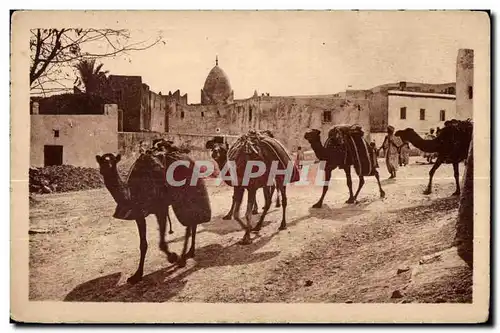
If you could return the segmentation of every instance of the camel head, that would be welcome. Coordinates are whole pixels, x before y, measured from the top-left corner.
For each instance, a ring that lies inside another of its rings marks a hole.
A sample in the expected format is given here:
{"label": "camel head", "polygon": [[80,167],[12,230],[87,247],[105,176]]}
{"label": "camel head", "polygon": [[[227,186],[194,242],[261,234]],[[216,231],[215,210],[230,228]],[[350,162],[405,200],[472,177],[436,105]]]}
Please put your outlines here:
{"label": "camel head", "polygon": [[416,133],[414,129],[410,128],[405,128],[407,129],[396,131],[394,135],[401,138],[404,141],[408,141],[408,138],[411,136],[415,136]]}
{"label": "camel head", "polygon": [[227,147],[223,144],[217,142],[216,143],[214,139],[207,141],[205,146],[207,150],[208,149],[211,150],[211,156],[215,161],[221,165],[225,163],[227,158]]}
{"label": "camel head", "polygon": [[101,155],[96,155],[96,160],[99,165],[100,171],[100,173],[104,175],[117,170],[117,165],[120,161],[121,159],[121,155],[119,154],[115,155],[111,153],[107,153],[100,156]]}
{"label": "camel head", "polygon": [[310,129],[304,134],[304,138],[309,142],[321,141],[320,134],[321,133],[320,130],[314,129]]}

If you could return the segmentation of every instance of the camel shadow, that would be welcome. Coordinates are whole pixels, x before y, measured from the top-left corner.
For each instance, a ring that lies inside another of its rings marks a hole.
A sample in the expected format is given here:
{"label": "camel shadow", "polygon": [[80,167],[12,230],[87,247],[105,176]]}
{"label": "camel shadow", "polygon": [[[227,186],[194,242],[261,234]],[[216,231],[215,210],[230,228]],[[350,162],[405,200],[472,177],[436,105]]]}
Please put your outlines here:
{"label": "camel shadow", "polygon": [[[213,218],[210,222],[203,225],[203,229],[199,232],[210,232],[215,233],[219,235],[226,235],[234,232],[243,231],[240,225],[235,219],[225,220],[221,218],[225,215],[220,215]],[[258,214],[252,215],[252,220],[254,226],[259,219],[262,213],[261,209]],[[282,208],[277,208],[273,209],[270,209],[266,215],[267,218],[270,213],[277,210],[279,210]],[[267,226],[269,224],[273,221],[264,220],[263,227]]]}
{"label": "camel shadow", "polygon": [[396,183],[397,182],[397,178],[391,178],[393,179],[387,178],[385,179],[384,179],[380,181],[381,185],[391,185]]}
{"label": "camel shadow", "polygon": [[459,206],[459,196],[450,196],[448,197],[439,198],[433,199],[430,203],[409,207],[401,208],[399,209],[389,210],[388,213],[396,213],[405,215],[424,214],[429,214],[431,217],[435,211],[444,211],[457,209]]}
{"label": "camel shadow", "polygon": [[368,212],[370,211],[365,208],[372,202],[368,200],[363,200],[356,204],[345,204],[345,206],[338,208],[333,208],[326,204],[322,204],[322,208],[309,208],[309,217],[315,217],[321,219],[328,219],[339,220],[343,221],[355,216],[357,216]]}
{"label": "camel shadow", "polygon": [[165,302],[177,295],[186,287],[187,282],[186,278],[198,271],[208,268],[251,264],[266,261],[277,256],[280,251],[255,252],[268,243],[274,235],[263,237],[256,235],[251,245],[241,245],[237,243],[224,247],[219,244],[211,244],[197,249],[194,261],[188,260],[187,267],[182,268],[172,265],[144,276],[142,281],[134,285],[126,284],[119,284],[122,273],[118,272],[97,278],[78,285],[65,297],[64,301],[93,302]]}

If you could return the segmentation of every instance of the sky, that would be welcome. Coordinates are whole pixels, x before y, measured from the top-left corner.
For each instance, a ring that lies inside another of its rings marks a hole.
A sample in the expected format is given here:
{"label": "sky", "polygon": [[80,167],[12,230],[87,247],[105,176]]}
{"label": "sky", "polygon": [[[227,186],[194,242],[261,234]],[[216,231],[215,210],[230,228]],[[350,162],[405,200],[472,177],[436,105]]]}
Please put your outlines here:
{"label": "sky", "polygon": [[[181,12],[168,14],[159,29],[144,24],[145,29],[132,28],[132,38],[136,40],[153,39],[161,33],[164,42],[150,49],[100,61],[111,74],[122,75],[141,75],[152,91],[165,93],[179,89],[182,94],[188,93],[188,103],[200,103],[200,91],[217,55],[220,66],[228,76],[236,99],[250,97],[254,92],[288,96],[294,95],[332,94],[347,89],[368,89],[381,84],[401,81],[435,83],[454,82],[457,51],[461,48],[475,48],[490,37],[483,33],[489,30],[488,21],[485,15],[463,12],[302,12],[253,12]],[[477,29],[485,27],[479,34]]]}

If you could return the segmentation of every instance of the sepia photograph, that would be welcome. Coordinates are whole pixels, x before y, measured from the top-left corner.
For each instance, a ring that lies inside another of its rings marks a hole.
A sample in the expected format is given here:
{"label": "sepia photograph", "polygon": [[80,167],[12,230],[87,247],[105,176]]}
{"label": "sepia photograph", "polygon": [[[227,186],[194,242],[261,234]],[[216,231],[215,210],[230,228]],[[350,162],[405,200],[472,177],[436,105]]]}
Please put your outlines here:
{"label": "sepia photograph", "polygon": [[402,322],[478,323],[488,320],[490,301],[490,36],[489,11],[339,11],[59,11],[47,11],[14,11],[11,18],[11,321],[39,323],[87,322],[98,323],[281,323]]}

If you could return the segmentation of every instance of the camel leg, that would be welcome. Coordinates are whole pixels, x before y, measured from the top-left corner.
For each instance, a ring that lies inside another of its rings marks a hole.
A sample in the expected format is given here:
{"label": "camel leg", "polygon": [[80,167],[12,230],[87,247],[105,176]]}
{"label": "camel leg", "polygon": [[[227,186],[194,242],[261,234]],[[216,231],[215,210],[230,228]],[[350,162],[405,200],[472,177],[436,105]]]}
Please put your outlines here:
{"label": "camel leg", "polygon": [[[277,208],[281,207],[280,192],[278,189],[276,192],[277,196],[276,194],[276,203],[275,207]],[[274,188],[277,186],[272,187]],[[272,199],[272,196],[271,197]]]}
{"label": "camel leg", "polygon": [[[325,168],[325,182],[323,187],[323,191],[321,196],[318,202],[311,207],[316,208],[321,208],[323,203],[324,198],[328,190],[329,184],[329,182],[331,178],[332,169],[330,168]],[[282,200],[283,202],[283,197]]]}
{"label": "camel leg", "polygon": [[256,198],[253,205],[252,214],[255,215],[259,213],[258,210],[258,204]]}
{"label": "camel leg", "polygon": [[[344,169],[346,176],[346,180],[349,191],[349,199],[345,202],[349,204],[350,204],[355,202],[355,198],[353,194],[352,185],[351,169],[350,164],[348,167],[347,165]],[[360,182],[361,184],[361,179]]]}
{"label": "camel leg", "polygon": [[454,175],[456,186],[456,191],[451,195],[456,196],[460,195],[460,191],[459,176],[459,163],[457,162],[458,163],[453,163]]}
{"label": "camel leg", "polygon": [[166,215],[167,219],[169,223],[169,234],[173,234],[174,233],[172,227],[172,221],[169,214],[169,209],[167,206]]}
{"label": "camel leg", "polygon": [[191,226],[187,226],[189,227],[186,227],[186,231],[184,241],[182,253],[180,258],[178,262],[178,266],[181,267],[185,267],[186,263],[186,258],[187,260],[186,254],[188,242],[191,237],[191,233],[192,229]]}
{"label": "camel leg", "polygon": [[281,192],[282,196],[282,220],[280,225],[279,230],[283,230],[287,229],[286,220],[286,211],[287,203],[286,186],[282,184],[280,184],[279,188]]}
{"label": "camel leg", "polygon": [[251,230],[256,232],[260,231],[263,224],[263,222],[272,202],[272,188],[270,187],[265,187],[263,188],[264,192],[265,204],[263,208],[263,211],[258,223],[257,224],[257,225]]}
{"label": "camel leg", "polygon": [[246,230],[244,238],[242,242],[242,244],[246,245],[251,243],[250,234],[250,233],[252,229],[252,207],[253,207],[255,203],[256,193],[257,189],[253,188],[248,188],[247,190],[248,192],[247,207],[245,215],[246,225]]}
{"label": "camel leg", "polygon": [[178,255],[174,252],[170,252],[168,248],[168,245],[165,239],[166,225],[168,214],[168,207],[167,210],[164,212],[159,213],[155,214],[158,222],[159,228],[159,233],[160,237],[159,246],[160,250],[166,254],[167,258],[170,263],[175,263],[178,259]]}
{"label": "camel leg", "polygon": [[146,218],[140,218],[135,220],[138,228],[140,243],[140,259],[138,268],[135,274],[128,278],[127,282],[134,284],[142,280],[143,275],[144,263],[147,250],[148,247],[146,235]]}
{"label": "camel leg", "polygon": [[197,229],[197,224],[194,225],[190,227],[192,228],[191,235],[191,240],[192,240],[190,249],[187,254],[187,258],[194,258],[195,254],[195,245]]}
{"label": "camel leg", "polygon": [[233,193],[232,202],[230,210],[222,219],[225,220],[231,220],[231,217],[232,219],[235,203],[235,196],[236,188],[233,188]]}
{"label": "camel leg", "polygon": [[374,177],[376,178],[379,189],[381,199],[385,197],[385,193],[382,188],[379,175],[378,171],[375,171]]}
{"label": "camel leg", "polygon": [[242,187],[237,187],[239,188],[235,188],[234,202],[235,200],[233,215],[234,213],[234,218],[242,227],[245,232],[243,239],[240,242],[241,244],[246,245],[251,243],[250,238],[250,230],[247,230],[247,225],[241,220],[240,215],[240,209],[243,197],[244,191],[245,189]]}
{"label": "camel leg", "polygon": [[360,175],[362,176],[358,176],[359,178],[359,183],[358,188],[354,196],[354,202],[356,202],[356,200],[365,182],[364,177],[364,176]]}
{"label": "camel leg", "polygon": [[[266,189],[268,189],[271,196],[271,200],[272,202],[272,197],[274,194],[275,189],[275,185],[274,185],[267,187],[263,187],[263,193],[265,198],[266,194]],[[265,209],[265,205],[261,208],[264,209]],[[266,202],[265,203],[266,205]]]}
{"label": "camel leg", "polygon": [[427,195],[432,193],[432,180],[434,175],[436,171],[440,166],[442,164],[443,160],[442,158],[438,157],[438,158],[429,172],[429,182],[426,190],[422,193]]}

